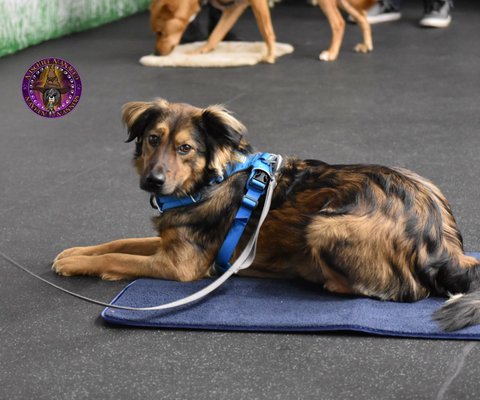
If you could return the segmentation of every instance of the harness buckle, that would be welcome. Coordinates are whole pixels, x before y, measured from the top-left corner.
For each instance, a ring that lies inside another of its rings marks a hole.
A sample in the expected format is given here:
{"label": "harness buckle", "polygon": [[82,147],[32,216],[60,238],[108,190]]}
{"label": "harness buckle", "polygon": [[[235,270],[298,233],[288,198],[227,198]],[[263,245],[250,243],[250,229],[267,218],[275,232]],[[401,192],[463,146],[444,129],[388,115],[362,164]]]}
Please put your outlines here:
{"label": "harness buckle", "polygon": [[270,179],[270,178],[269,174],[262,170],[255,170],[253,177],[250,180],[249,184],[255,188],[256,190],[263,191],[267,185]]}
{"label": "harness buckle", "polygon": [[278,165],[279,158],[278,155],[274,154],[270,154],[266,161],[270,164],[272,171],[272,173],[275,173],[277,169]]}
{"label": "harness buckle", "polygon": [[243,195],[245,196],[242,199],[242,205],[251,210],[255,209],[258,203],[255,199],[252,198],[247,195]]}

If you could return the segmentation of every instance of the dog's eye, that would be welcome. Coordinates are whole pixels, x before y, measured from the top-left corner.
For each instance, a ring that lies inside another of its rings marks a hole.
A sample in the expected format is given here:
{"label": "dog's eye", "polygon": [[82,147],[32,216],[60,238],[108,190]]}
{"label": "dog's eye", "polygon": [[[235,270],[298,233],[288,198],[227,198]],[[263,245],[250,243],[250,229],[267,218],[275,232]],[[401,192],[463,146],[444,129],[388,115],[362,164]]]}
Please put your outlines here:
{"label": "dog's eye", "polygon": [[154,135],[150,135],[149,137],[148,135],[148,143],[153,147],[158,147],[160,143],[160,138],[158,136]]}
{"label": "dog's eye", "polygon": [[191,151],[192,147],[190,145],[186,144],[181,144],[177,149],[177,150],[181,155],[185,155],[189,153]]}

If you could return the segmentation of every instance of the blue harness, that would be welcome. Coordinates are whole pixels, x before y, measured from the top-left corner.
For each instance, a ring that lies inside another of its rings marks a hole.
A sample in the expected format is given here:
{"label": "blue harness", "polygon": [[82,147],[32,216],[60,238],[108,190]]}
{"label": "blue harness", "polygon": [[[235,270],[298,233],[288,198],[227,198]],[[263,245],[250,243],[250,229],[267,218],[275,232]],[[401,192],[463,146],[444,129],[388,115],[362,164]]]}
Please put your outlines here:
{"label": "blue harness", "polygon": [[[240,171],[251,170],[249,177],[246,184],[246,192],[243,197],[239,208],[236,214],[232,225],[222,245],[216,258],[216,268],[217,272],[222,273],[228,270],[231,266],[229,262],[238,243],[253,212],[257,206],[260,198],[266,191],[268,185],[276,171],[277,161],[278,157],[274,154],[268,153],[259,153],[246,156],[246,161],[233,164],[229,164],[226,169],[224,176],[215,178],[212,183],[218,183]],[[174,196],[152,196],[151,201],[152,206],[157,209],[162,213],[171,209],[186,206],[203,201],[201,193],[197,193],[191,196],[179,198]]]}

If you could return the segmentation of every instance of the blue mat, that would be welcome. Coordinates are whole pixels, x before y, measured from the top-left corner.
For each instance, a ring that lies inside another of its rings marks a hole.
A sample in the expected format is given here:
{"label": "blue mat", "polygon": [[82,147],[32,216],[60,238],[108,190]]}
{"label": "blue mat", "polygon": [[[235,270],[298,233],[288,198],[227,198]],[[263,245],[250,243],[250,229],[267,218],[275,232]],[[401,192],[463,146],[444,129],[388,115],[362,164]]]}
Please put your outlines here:
{"label": "blue mat", "polygon": [[[146,327],[217,330],[287,332],[356,331],[379,335],[424,338],[480,340],[480,325],[467,328],[451,333],[443,332],[431,318],[432,313],[442,305],[445,299],[441,298],[430,298],[413,303],[400,303],[337,295],[322,290],[319,286],[299,280],[279,280],[232,277],[221,287],[204,299],[194,304],[173,310],[144,312],[140,311],[128,311],[106,308],[102,313],[102,317],[109,322],[116,324]],[[110,304],[139,307],[151,306],[168,302],[184,297],[206,286],[211,280],[204,280],[186,283],[151,279],[140,279],[130,283]],[[480,253],[473,254],[480,258]]]}

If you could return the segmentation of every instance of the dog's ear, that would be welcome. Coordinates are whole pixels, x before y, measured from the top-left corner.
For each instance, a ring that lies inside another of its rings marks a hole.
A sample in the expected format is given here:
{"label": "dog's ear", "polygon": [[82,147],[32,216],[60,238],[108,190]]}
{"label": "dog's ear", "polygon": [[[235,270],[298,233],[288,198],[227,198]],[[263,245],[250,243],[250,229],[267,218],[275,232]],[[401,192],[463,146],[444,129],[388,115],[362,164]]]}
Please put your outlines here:
{"label": "dog's ear", "polygon": [[164,28],[163,24],[174,17],[174,14],[178,8],[178,4],[177,1],[165,0],[153,0],[149,6],[150,14],[150,22],[151,28],[153,32],[160,32]]}
{"label": "dog's ear", "polygon": [[230,112],[221,106],[214,105],[207,108],[202,111],[200,124],[205,136],[207,146],[211,153],[210,158],[209,168],[218,174],[221,175],[227,163],[233,161],[236,157],[238,152],[246,153],[251,151],[251,147],[244,139],[247,129],[242,123],[232,116]]}
{"label": "dog's ear", "polygon": [[239,147],[246,132],[246,128],[242,123],[232,116],[230,112],[221,106],[211,106],[203,110],[202,115],[202,126],[205,132],[207,140],[218,146],[236,149]]}
{"label": "dog's ear", "polygon": [[167,101],[160,99],[153,102],[129,102],[122,106],[122,117],[123,123],[127,126],[128,134],[127,143],[136,139],[136,147],[135,156],[138,157],[141,155],[142,143],[143,136],[147,128],[153,123],[161,119],[165,116],[167,107]]}

